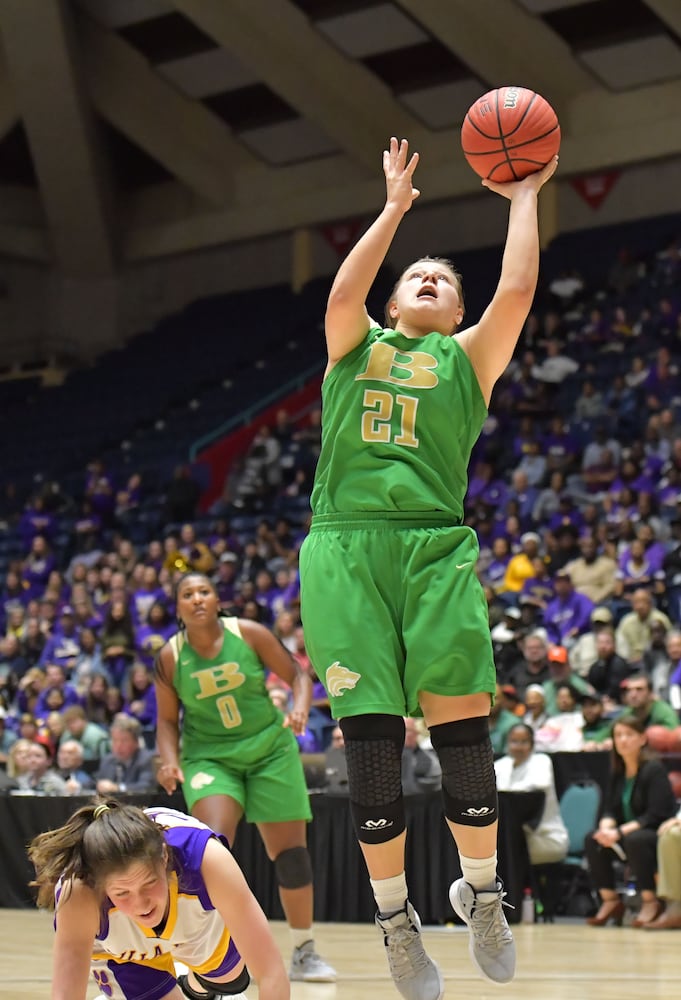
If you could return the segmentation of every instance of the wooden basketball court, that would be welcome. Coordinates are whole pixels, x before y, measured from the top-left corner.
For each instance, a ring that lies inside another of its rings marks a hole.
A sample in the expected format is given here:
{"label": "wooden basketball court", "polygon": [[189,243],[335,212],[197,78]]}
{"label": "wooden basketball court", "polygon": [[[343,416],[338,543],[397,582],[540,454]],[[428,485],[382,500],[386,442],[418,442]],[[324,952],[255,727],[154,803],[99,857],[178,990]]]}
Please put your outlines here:
{"label": "wooden basketball court", "polygon": [[[515,982],[500,988],[477,977],[468,957],[468,932],[462,928],[425,928],[424,937],[429,954],[439,963],[445,977],[445,1000],[485,1000],[503,995],[508,1000],[526,1000],[530,996],[546,1000],[620,1000],[624,996],[645,996],[647,1000],[677,1000],[681,995],[680,932],[648,932],[625,927],[590,928],[578,922],[559,921],[554,924],[518,925],[514,929],[518,950],[518,970]],[[315,933],[320,952],[340,971],[338,984],[292,984],[292,1000],[398,1000],[399,996],[388,975],[380,937],[374,926],[359,924],[318,924]],[[0,914],[0,996],[9,1000],[50,1000],[51,915],[34,911],[1,909]],[[290,951],[288,931],[284,923],[273,923],[274,932],[287,958]],[[255,1000],[258,990],[252,985],[247,995]],[[87,998],[98,995],[93,985]]]}

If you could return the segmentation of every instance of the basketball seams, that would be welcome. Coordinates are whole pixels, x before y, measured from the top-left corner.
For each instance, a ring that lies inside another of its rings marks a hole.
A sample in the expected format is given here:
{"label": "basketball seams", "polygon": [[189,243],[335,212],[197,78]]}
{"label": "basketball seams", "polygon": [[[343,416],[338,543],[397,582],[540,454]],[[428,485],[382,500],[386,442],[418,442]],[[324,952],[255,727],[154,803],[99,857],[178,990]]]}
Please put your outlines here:
{"label": "basketball seams", "polygon": [[[533,138],[509,145],[479,152],[474,151],[470,151],[462,147],[464,154],[470,157],[475,157],[492,155],[502,153],[506,150],[512,151],[517,149],[521,149],[523,146],[532,145],[549,137],[559,127],[557,122],[551,129]],[[500,139],[503,137],[497,136],[485,136],[485,138],[495,138]]]}
{"label": "basketball seams", "polygon": [[[499,137],[502,143],[502,149],[505,161],[512,173],[514,179],[518,179],[511,159],[508,154],[501,119],[499,107],[499,98],[500,90],[495,90],[495,100],[496,108],[495,108],[497,123]],[[503,165],[503,162],[499,165]],[[497,169],[496,165],[494,169]]]}
{"label": "basketball seams", "polygon": [[[555,111],[542,95],[529,88],[505,86],[488,92],[471,105],[463,120],[460,138],[462,150],[469,164],[479,176],[506,182],[520,179],[545,166],[560,146],[561,129]],[[496,134],[490,134],[490,129],[496,129]]]}
{"label": "basketball seams", "polygon": [[464,123],[467,121],[470,126],[483,138],[490,140],[494,140],[499,138],[499,134],[491,134],[484,132],[482,128],[470,117],[470,111],[466,116]]}

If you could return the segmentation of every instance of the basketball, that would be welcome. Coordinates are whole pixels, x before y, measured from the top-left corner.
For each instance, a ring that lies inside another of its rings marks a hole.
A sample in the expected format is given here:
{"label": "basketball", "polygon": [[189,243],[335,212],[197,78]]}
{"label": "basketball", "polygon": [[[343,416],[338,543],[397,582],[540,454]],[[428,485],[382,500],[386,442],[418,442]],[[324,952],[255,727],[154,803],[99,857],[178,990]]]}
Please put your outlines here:
{"label": "basketball", "polygon": [[651,725],[646,730],[646,735],[650,748],[660,753],[665,753],[673,751],[678,746],[678,738],[676,730],[673,730],[661,725]]}
{"label": "basketball", "polygon": [[474,171],[483,178],[499,182],[519,180],[545,166],[559,150],[561,134],[557,116],[550,104],[540,95],[528,88],[505,86],[486,93],[470,107],[464,119],[461,131],[461,143],[465,158]]}

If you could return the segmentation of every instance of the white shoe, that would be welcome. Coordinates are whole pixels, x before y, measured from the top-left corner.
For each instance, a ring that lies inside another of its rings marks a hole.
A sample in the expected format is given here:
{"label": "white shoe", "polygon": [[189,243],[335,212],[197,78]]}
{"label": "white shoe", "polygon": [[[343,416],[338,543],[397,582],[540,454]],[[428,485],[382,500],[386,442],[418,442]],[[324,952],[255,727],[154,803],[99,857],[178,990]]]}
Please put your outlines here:
{"label": "white shoe", "polygon": [[289,979],[293,981],[316,982],[335,982],[337,978],[336,970],[323,960],[320,955],[315,952],[313,941],[308,941],[299,947],[295,947],[293,951],[289,973]]}
{"label": "white shoe", "polygon": [[408,901],[404,909],[389,917],[376,916],[375,921],[383,933],[390,972],[397,989],[406,1000],[442,1000],[444,985],[439,968],[429,957],[425,951],[422,940],[420,919]]}
{"label": "white shoe", "polygon": [[462,877],[452,884],[449,891],[449,898],[454,911],[469,927],[471,932],[469,947],[471,958],[481,973],[487,978],[498,983],[505,983],[512,980],[515,972],[515,944],[503,910],[505,895],[502,882],[497,878],[497,889],[490,891],[476,891]]}

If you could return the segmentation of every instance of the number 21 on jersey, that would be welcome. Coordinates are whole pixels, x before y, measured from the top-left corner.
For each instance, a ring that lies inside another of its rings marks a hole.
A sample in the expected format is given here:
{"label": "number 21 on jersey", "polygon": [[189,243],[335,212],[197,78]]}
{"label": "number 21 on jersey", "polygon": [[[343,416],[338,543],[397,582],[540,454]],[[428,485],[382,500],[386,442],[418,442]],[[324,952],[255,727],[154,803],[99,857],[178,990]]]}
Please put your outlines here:
{"label": "number 21 on jersey", "polygon": [[[366,389],[364,393],[361,429],[362,439],[367,442],[392,442],[398,445],[416,448],[420,443],[415,429],[419,398],[401,393],[393,394],[386,390]],[[367,380],[384,382],[404,388],[431,389],[438,385],[439,379],[435,371],[438,365],[437,359],[431,354],[419,351],[407,354],[398,351],[389,344],[378,341],[371,346],[369,357],[365,371],[356,376],[356,381]],[[399,431],[393,434],[392,421],[396,406],[400,409]]]}

